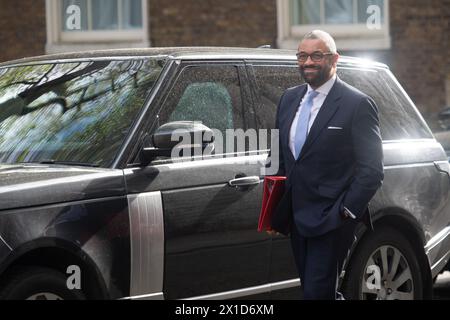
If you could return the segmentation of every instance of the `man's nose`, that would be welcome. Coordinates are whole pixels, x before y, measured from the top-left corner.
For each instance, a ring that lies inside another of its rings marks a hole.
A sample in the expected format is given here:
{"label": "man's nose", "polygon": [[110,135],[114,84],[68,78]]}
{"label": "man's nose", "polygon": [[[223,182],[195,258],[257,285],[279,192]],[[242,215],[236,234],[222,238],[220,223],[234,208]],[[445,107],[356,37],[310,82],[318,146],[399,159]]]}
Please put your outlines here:
{"label": "man's nose", "polygon": [[304,62],[306,65],[309,61],[309,63],[314,63],[310,55],[309,54],[305,62]]}

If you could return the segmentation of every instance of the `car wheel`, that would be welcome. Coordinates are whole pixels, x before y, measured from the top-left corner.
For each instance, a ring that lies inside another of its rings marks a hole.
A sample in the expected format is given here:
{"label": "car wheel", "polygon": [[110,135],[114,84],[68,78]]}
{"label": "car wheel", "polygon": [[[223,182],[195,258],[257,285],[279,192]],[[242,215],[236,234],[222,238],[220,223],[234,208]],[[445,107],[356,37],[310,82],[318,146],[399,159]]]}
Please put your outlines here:
{"label": "car wheel", "polygon": [[27,267],[25,268],[19,268],[13,272],[5,276],[0,287],[0,300],[83,300],[86,298],[81,290],[69,290],[66,283],[67,279],[67,276],[56,270],[48,268],[36,267]]}
{"label": "car wheel", "polygon": [[413,300],[422,299],[423,295],[423,286],[419,263],[410,243],[403,235],[393,228],[387,227],[381,227],[380,229],[368,234],[360,243],[352,255],[350,262],[346,269],[344,281],[342,287],[343,294],[346,299],[361,300]]}

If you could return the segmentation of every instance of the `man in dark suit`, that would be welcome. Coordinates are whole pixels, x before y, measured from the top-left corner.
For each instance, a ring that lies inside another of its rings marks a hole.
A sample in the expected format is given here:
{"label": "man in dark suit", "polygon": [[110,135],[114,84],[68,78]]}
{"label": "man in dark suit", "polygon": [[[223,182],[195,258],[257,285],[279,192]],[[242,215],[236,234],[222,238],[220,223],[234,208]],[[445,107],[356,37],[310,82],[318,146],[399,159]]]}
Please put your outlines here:
{"label": "man in dark suit", "polygon": [[282,225],[275,226],[275,230],[289,230],[291,237],[292,247],[302,285],[304,299],[333,299],[340,298],[337,288],[337,280],[345,258],[354,240],[354,233],[357,222],[370,216],[367,208],[369,202],[381,185],[383,179],[382,148],[377,107],[371,98],[338,78],[336,74],[337,62],[339,58],[333,38],[326,32],[315,30],[306,35],[299,45],[297,55],[300,72],[306,84],[288,89],[283,95],[278,106],[276,124],[280,136],[279,175],[288,175],[286,186],[291,214],[290,223],[286,222]]}

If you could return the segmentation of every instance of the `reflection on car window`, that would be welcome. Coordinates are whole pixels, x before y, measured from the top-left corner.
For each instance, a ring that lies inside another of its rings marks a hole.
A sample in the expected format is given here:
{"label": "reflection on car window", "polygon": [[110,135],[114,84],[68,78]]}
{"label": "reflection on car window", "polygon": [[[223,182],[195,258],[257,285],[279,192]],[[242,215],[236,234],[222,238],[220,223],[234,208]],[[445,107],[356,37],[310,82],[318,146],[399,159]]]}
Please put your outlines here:
{"label": "reflection on car window", "polygon": [[288,88],[300,85],[305,82],[301,79],[298,67],[294,65],[288,66],[270,66],[259,66],[255,65],[253,68],[258,88],[257,94],[259,99],[257,107],[256,117],[258,128],[267,129],[271,129],[275,128],[275,119],[277,106],[282,95]]}
{"label": "reflection on car window", "polygon": [[225,129],[244,128],[241,90],[238,75],[237,67],[233,66],[207,66],[190,66],[183,69],[171,90],[169,96],[159,114],[160,125],[172,121],[198,121],[212,129],[220,129],[225,136]]}
{"label": "reflection on car window", "polygon": [[[279,101],[286,89],[303,84],[304,82],[301,78],[297,65],[280,65],[276,66],[270,65],[254,65],[253,68],[255,75],[257,90],[256,123],[258,129],[274,129],[275,128],[276,112]],[[271,131],[269,130],[267,138],[267,145],[270,150],[271,144]],[[258,142],[260,146],[266,144]]]}
{"label": "reflection on car window", "polygon": [[338,68],[338,74],[341,79],[365,93],[373,98],[379,109],[380,121],[380,129],[383,140],[417,139],[432,138],[432,136],[417,112],[394,81],[389,76],[385,70],[366,70],[347,68]]}
{"label": "reflection on car window", "polygon": [[[160,110],[157,118],[158,122],[154,130],[159,127],[169,122],[178,121],[194,121],[199,122],[211,129],[219,130],[222,134],[222,142],[225,149],[227,141],[227,129],[241,129],[246,130],[244,118],[242,93],[238,73],[238,68],[233,65],[197,65],[195,66],[187,66],[182,70],[177,78]],[[232,152],[229,150],[222,150],[219,148],[213,151],[213,153],[219,150],[219,152]],[[215,136],[216,142],[216,146],[221,137]],[[234,153],[237,149],[236,142],[234,145]]]}
{"label": "reflection on car window", "polygon": [[116,155],[147,96],[162,70],[163,62],[151,59],[145,60],[111,61],[98,61],[21,66],[1,69],[0,84],[0,162],[8,163],[49,161],[89,163],[100,166],[109,166]]}
{"label": "reflection on car window", "polygon": [[186,119],[200,121],[211,128],[213,127],[225,133],[226,128],[234,128],[232,108],[232,100],[230,95],[226,88],[222,84],[211,82],[207,82],[203,83],[194,83],[187,86],[174,111],[170,116],[169,121],[181,121]]}

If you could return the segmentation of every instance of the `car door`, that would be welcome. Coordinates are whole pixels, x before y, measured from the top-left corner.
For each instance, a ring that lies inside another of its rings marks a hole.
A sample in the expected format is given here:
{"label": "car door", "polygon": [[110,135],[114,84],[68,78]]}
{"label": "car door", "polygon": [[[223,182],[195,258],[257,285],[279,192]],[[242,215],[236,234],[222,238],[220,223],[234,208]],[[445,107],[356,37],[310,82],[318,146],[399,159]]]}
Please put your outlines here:
{"label": "car door", "polygon": [[[216,149],[213,155],[193,156],[185,161],[174,161],[168,158],[158,158],[147,166],[125,170],[129,194],[151,194],[161,198],[164,224],[164,297],[169,299],[188,298],[234,298],[264,293],[265,289],[255,288],[267,283],[271,241],[268,235],[256,232],[260,208],[260,194],[262,190],[260,156],[249,153],[239,153],[239,148],[231,147],[230,141],[223,143],[223,153],[219,149],[219,139],[216,135]],[[248,118],[245,110],[249,102],[247,79],[241,62],[189,62],[180,64],[171,84],[167,84],[162,102],[154,109],[152,119],[157,119],[150,132],[164,124],[175,121],[201,121],[203,125],[225,134],[227,129],[246,129]],[[239,140],[235,137],[227,140]],[[234,182],[240,186],[231,186]]]}
{"label": "car door", "polygon": [[[303,83],[294,60],[291,63],[287,62],[282,63],[266,61],[267,62],[253,61],[248,61],[247,66],[252,83],[255,105],[253,117],[255,126],[257,130],[271,130],[275,128],[276,109],[281,96],[286,89]],[[275,235],[273,239],[270,263],[269,282],[271,285],[271,298],[291,298],[295,299],[299,297],[298,287],[299,285],[298,275],[291,250],[290,242],[290,238],[280,235]],[[267,150],[260,149],[259,152],[268,154],[268,150],[273,146],[269,145]],[[272,141],[269,137],[268,142]]]}

